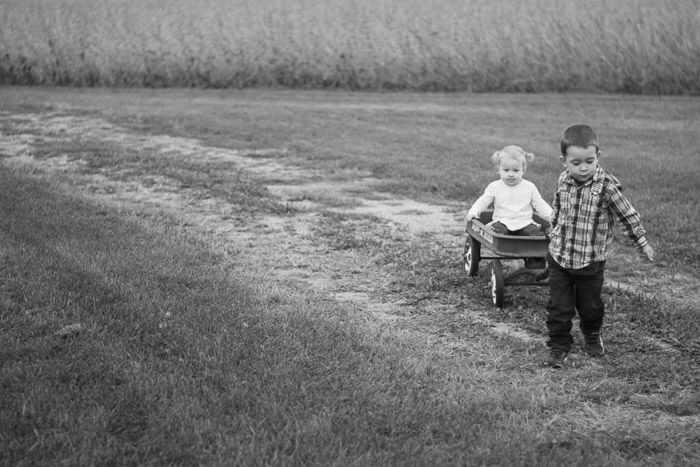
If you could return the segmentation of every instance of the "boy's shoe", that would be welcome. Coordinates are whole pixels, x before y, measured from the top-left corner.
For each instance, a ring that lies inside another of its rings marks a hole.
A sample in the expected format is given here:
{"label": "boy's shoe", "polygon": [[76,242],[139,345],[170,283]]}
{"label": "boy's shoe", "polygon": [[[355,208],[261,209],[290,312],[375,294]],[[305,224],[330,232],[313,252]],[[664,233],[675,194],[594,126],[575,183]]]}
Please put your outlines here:
{"label": "boy's shoe", "polygon": [[550,352],[550,358],[547,364],[553,368],[562,368],[568,356],[568,352],[563,350],[557,349],[552,349]]}
{"label": "boy's shoe", "polygon": [[601,335],[598,331],[597,333],[584,334],[584,349],[587,354],[592,357],[601,357],[605,354],[605,350]]}

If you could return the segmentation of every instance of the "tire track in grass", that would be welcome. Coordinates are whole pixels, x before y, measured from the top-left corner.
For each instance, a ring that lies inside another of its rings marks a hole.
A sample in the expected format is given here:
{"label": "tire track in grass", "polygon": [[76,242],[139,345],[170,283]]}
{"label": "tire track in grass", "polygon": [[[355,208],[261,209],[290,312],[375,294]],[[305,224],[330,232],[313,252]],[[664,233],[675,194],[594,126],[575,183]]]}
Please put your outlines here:
{"label": "tire track in grass", "polygon": [[[139,212],[169,212],[212,240],[213,247],[225,254],[230,263],[250,269],[251,277],[274,277],[281,295],[288,289],[311,289],[355,312],[370,328],[392,334],[414,348],[442,356],[468,355],[470,364],[482,371],[509,370],[523,369],[522,361],[513,362],[513,347],[523,354],[544,346],[542,332],[526,330],[517,320],[504,321],[493,312],[488,295],[470,296],[464,291],[466,279],[460,265],[464,237],[462,204],[435,205],[396,197],[375,190],[378,181],[368,177],[347,181],[328,181],[321,172],[283,164],[279,159],[288,155],[284,148],[242,151],[202,146],[197,140],[163,135],[139,135],[100,119],[52,114],[0,114],[0,123],[11,130],[0,134],[0,164],[31,168],[55,177],[65,174],[64,186],[105,204]],[[275,215],[265,214],[249,219],[230,219],[230,205],[223,198],[206,196],[206,190],[183,186],[179,181],[154,172],[121,173],[119,166],[100,171],[85,170],[85,161],[61,154],[39,158],[34,155],[38,144],[59,143],[73,138],[110,143],[138,152],[150,152],[184,160],[231,162],[233,167],[253,173],[265,183],[269,191],[292,209],[292,213]],[[326,212],[346,216],[347,225],[389,250],[408,245],[438,248],[453,258],[461,282],[445,292],[417,297],[404,287],[392,284],[392,269],[357,248],[335,248],[319,239],[319,228]],[[698,416],[658,418],[658,407],[640,396],[641,403],[617,406],[616,412],[601,412],[596,404],[589,404],[594,417],[575,408],[555,416],[550,423],[566,426],[580,425],[582,416],[602,432],[624,432],[629,420],[642,421],[650,426],[672,423],[691,429],[698,424]],[[613,386],[618,384],[599,363],[572,354],[575,364]],[[549,381],[539,363],[533,362],[525,370],[530,380]],[[668,355],[676,349],[649,337],[649,342]],[[677,401],[667,396],[667,405]]]}
{"label": "tire track in grass", "polygon": [[[308,286],[337,300],[365,310],[384,322],[396,322],[406,317],[419,304],[414,299],[375,292],[390,289],[390,279],[372,264],[356,264],[362,259],[351,250],[336,250],[330,259],[325,249],[318,249],[315,230],[324,211],[354,217],[358,229],[364,229],[372,240],[436,245],[454,257],[455,265],[461,261],[465,204],[458,203],[432,204],[392,196],[374,189],[381,181],[365,175],[348,180],[329,180],[324,172],[283,163],[280,159],[290,155],[285,148],[268,148],[243,151],[205,146],[195,139],[162,135],[137,134],[99,118],[67,115],[62,113],[20,114],[0,112],[3,127],[12,129],[0,137],[0,153],[6,163],[23,164],[38,167],[46,171],[67,171],[79,178],[90,196],[112,203],[137,204],[161,208],[186,215],[192,223],[214,234],[225,251],[235,244],[274,253],[275,261],[267,265],[280,279]],[[266,216],[253,224],[235,223],[228,218],[226,202],[215,197],[203,199],[200,193],[160,174],[140,173],[118,178],[120,169],[116,167],[109,173],[78,174],[86,162],[63,155],[38,159],[33,156],[34,147],[40,143],[60,143],[72,139],[113,144],[138,153],[147,153],[199,162],[230,162],[235,169],[252,173],[263,182],[271,193],[296,212],[294,216]],[[430,297],[421,306],[433,315],[448,312],[452,315],[467,314],[470,322],[481,325],[498,335],[531,343],[543,340],[543,335],[530,332],[512,323],[493,319],[490,315],[490,301],[454,295],[444,298]],[[658,275],[655,279],[658,293],[671,301],[680,293],[675,278]],[[608,279],[607,287],[642,293],[642,288],[623,282],[624,273]],[[700,284],[699,280],[686,280],[682,296],[696,302]],[[357,220],[367,216],[379,219],[386,228],[379,233],[371,222]],[[673,348],[659,341],[658,347],[669,352]],[[658,284],[665,284],[670,292],[666,294]]]}
{"label": "tire track in grass", "polygon": [[[46,171],[73,171],[91,196],[107,202],[122,204],[138,203],[185,212],[192,222],[219,237],[221,243],[254,245],[262,251],[277,251],[276,258],[286,258],[284,263],[277,261],[268,267],[283,279],[300,282],[339,301],[366,310],[385,323],[402,321],[413,306],[409,299],[395,298],[388,301],[374,293],[378,285],[388,287],[387,279],[358,280],[360,276],[366,278],[371,264],[349,269],[355,273],[346,274],[348,259],[323,266],[308,258],[328,256],[315,250],[313,238],[320,210],[348,216],[374,216],[388,225],[389,235],[399,242],[409,242],[419,237],[453,251],[456,261],[460,259],[463,237],[462,205],[454,204],[441,206],[393,196],[373,190],[380,180],[369,177],[348,181],[327,181],[323,172],[279,163],[277,159],[288,155],[285,148],[273,148],[243,151],[204,146],[194,139],[169,136],[136,134],[101,119],[53,113],[15,115],[1,112],[0,118],[12,126],[14,132],[2,136],[0,152],[5,162],[34,166]],[[134,151],[147,152],[201,162],[231,162],[235,167],[251,173],[263,181],[271,193],[299,213],[294,216],[267,216],[253,225],[233,225],[225,216],[226,206],[214,198],[193,203],[198,196],[193,191],[157,174],[130,175],[126,180],[116,180],[106,174],[76,175],[84,163],[61,155],[39,159],[32,156],[37,143],[60,143],[72,138],[115,144]],[[497,334],[533,342],[538,338],[508,323],[490,320],[481,305],[468,306],[471,321],[481,324]],[[454,309],[453,303],[436,303],[432,299],[428,306],[435,312]],[[353,256],[352,251],[336,251],[334,255]]]}

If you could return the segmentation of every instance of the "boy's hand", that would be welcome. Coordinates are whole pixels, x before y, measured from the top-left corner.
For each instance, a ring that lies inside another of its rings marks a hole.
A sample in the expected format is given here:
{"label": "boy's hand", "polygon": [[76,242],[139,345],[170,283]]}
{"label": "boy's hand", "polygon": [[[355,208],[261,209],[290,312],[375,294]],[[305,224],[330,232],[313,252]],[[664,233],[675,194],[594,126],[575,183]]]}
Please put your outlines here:
{"label": "boy's hand", "polygon": [[653,262],[654,260],[654,252],[653,248],[649,245],[647,244],[642,248],[642,252],[645,254],[649,261]]}
{"label": "boy's hand", "polygon": [[466,220],[469,221],[476,217],[477,217],[474,213],[470,213],[468,212],[466,216]]}

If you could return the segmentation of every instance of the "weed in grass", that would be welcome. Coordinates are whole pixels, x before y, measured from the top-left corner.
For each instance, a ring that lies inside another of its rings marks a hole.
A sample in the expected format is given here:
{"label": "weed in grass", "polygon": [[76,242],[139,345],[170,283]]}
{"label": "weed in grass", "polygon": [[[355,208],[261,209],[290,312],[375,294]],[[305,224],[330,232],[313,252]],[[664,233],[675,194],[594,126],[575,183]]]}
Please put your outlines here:
{"label": "weed in grass", "polygon": [[355,249],[366,249],[370,250],[374,249],[381,248],[382,243],[377,240],[377,232],[386,229],[382,222],[367,216],[347,215],[329,211],[324,211],[321,216],[318,223],[314,225],[314,233],[328,242],[331,248],[338,250]]}
{"label": "weed in grass", "polygon": [[463,269],[461,262],[456,262],[452,251],[439,244],[428,246],[423,242],[413,241],[408,243],[402,242],[394,248],[378,250],[378,254],[375,258],[376,263],[380,266],[389,268],[396,283],[410,287],[416,294],[427,295],[449,292],[462,285],[461,276]]}

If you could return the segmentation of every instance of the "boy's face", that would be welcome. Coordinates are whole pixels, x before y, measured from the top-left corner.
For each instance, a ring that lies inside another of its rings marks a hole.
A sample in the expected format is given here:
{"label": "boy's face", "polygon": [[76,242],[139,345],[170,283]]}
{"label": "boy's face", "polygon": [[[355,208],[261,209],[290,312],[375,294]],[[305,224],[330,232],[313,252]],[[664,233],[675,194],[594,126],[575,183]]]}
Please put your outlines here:
{"label": "boy's face", "polygon": [[505,157],[500,160],[498,171],[501,179],[507,186],[516,186],[521,182],[524,172],[523,162],[509,157]]}
{"label": "boy's face", "polygon": [[562,155],[560,158],[564,166],[576,181],[580,182],[585,182],[591,178],[594,174],[598,165],[599,156],[599,152],[596,147],[592,145],[586,148],[571,146],[567,149],[566,155]]}

